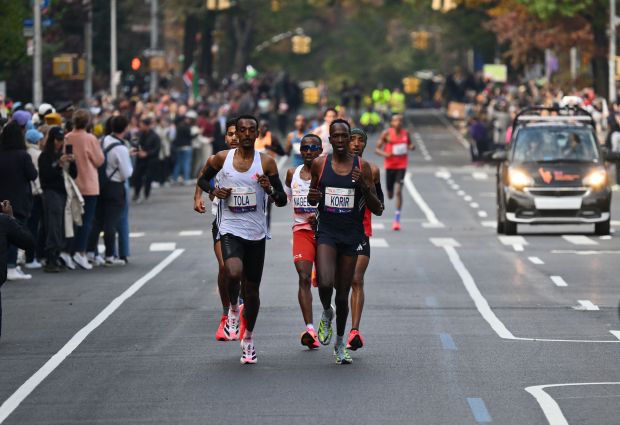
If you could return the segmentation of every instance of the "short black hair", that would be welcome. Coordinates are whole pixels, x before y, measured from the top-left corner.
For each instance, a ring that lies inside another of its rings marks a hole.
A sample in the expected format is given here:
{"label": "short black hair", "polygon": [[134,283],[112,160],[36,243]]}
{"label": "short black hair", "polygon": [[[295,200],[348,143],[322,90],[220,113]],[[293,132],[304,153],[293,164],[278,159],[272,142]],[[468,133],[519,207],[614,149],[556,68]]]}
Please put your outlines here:
{"label": "short black hair", "polygon": [[338,112],[337,111],[334,107],[330,107],[326,108],[326,109],[323,114],[323,119],[329,111],[332,111],[337,115]]}
{"label": "short black hair", "polygon": [[244,114],[246,115],[241,115],[236,118],[235,126],[237,126],[240,120],[245,119],[254,121],[256,125],[256,129],[258,130],[259,126],[259,122],[257,118],[255,116],[248,114]]}
{"label": "short black hair", "polygon": [[347,121],[343,119],[334,119],[330,124],[329,129],[330,135],[334,125],[339,124],[345,125],[347,128],[350,135],[351,132],[351,127],[348,121]]}
{"label": "short black hair", "polygon": [[127,118],[123,115],[119,115],[112,118],[111,124],[111,128],[113,133],[121,133],[125,131],[128,126],[129,122]]}
{"label": "short black hair", "polygon": [[225,126],[224,132],[226,132],[227,131],[229,127],[234,126],[236,127],[237,119],[238,118],[231,118],[226,121]]}
{"label": "short black hair", "polygon": [[148,117],[145,117],[140,120],[144,125],[150,126],[152,123],[152,119]]}
{"label": "short black hair", "polygon": [[304,139],[315,139],[318,143],[322,145],[322,140],[318,135],[311,133],[305,135],[301,138],[300,143],[304,141]]}

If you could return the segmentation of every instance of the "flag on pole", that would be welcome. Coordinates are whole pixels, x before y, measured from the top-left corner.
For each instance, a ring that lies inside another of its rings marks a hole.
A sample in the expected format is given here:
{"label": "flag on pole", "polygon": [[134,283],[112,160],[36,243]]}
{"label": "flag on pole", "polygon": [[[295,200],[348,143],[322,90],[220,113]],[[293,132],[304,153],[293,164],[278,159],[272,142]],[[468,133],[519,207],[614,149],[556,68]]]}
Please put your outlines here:
{"label": "flag on pole", "polygon": [[191,94],[194,99],[198,98],[199,92],[199,81],[198,74],[196,71],[196,67],[194,62],[185,72],[183,75],[183,79],[188,89],[191,89]]}
{"label": "flag on pole", "polygon": [[194,74],[194,64],[193,64],[184,72],[183,77],[183,79],[185,83],[188,88],[192,86]]}

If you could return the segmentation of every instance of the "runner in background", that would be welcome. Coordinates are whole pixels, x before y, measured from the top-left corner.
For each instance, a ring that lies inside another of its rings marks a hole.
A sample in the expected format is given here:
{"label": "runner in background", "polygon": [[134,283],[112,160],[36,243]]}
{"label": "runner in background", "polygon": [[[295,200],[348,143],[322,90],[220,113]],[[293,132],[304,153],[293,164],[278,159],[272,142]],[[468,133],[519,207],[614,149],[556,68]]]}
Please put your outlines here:
{"label": "runner in background", "polygon": [[304,164],[304,158],[300,151],[301,141],[305,133],[307,125],[305,117],[300,114],[296,116],[294,124],[295,130],[290,132],[287,136],[287,141],[284,150],[287,155],[291,156],[294,168]]}
{"label": "runner in background", "polygon": [[397,114],[392,117],[390,123],[390,127],[381,134],[379,141],[375,150],[377,154],[384,157],[384,167],[386,170],[386,185],[389,199],[396,197],[396,209],[392,229],[396,231],[401,229],[402,188],[408,164],[408,152],[415,149],[408,131],[403,128],[403,123],[402,116]]}
{"label": "runner in background", "polygon": [[332,146],[329,139],[330,135],[330,127],[331,123],[335,120],[337,116],[337,112],[335,108],[327,108],[323,114],[323,120],[322,124],[313,130],[312,133],[317,135],[321,138],[322,142],[323,155],[327,155],[332,153]]}

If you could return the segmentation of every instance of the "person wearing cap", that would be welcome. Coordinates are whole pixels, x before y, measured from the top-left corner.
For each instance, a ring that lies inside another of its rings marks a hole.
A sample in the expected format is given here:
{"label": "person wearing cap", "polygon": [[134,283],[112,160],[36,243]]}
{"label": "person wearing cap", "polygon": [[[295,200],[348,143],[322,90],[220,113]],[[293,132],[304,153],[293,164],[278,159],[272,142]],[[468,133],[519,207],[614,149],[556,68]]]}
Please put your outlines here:
{"label": "person wearing cap", "polygon": [[62,126],[62,118],[60,114],[55,112],[53,112],[45,115],[44,120],[45,124],[52,126]]}
{"label": "person wearing cap", "polygon": [[[33,201],[31,184],[37,177],[38,173],[26,148],[24,133],[25,125],[27,121],[26,117],[17,115],[4,128],[0,134],[0,199],[10,201],[14,217],[22,226],[26,223],[31,211]],[[31,275],[25,274],[17,264],[17,246],[12,246],[8,248],[7,265],[7,280],[20,280],[31,279]],[[17,111],[27,113],[25,111]]]}
{"label": "person wearing cap", "polygon": [[67,199],[67,193],[65,183],[64,172],[67,171],[72,178],[77,178],[78,172],[74,156],[66,153],[64,131],[59,127],[52,127],[49,132],[47,141],[39,158],[38,162],[40,173],[40,180],[43,193],[44,219],[46,231],[45,250],[46,258],[45,273],[55,273],[61,271],[59,260],[65,239],[65,207]]}
{"label": "person wearing cap", "polygon": [[21,110],[17,110],[19,111],[14,112],[11,118],[11,120],[16,122],[21,128],[23,133],[25,134],[27,128],[26,128],[28,124],[31,120],[32,119],[32,115],[27,111]]}
{"label": "person wearing cap", "polygon": [[52,105],[48,103],[43,103],[39,106],[38,110],[38,114],[40,119],[44,119],[47,114],[54,113],[56,112]]}
{"label": "person wearing cap", "polygon": [[98,169],[104,162],[103,152],[96,138],[85,130],[91,125],[91,113],[84,109],[77,109],[72,118],[73,130],[65,136],[67,145],[72,145],[73,152],[78,172],[75,182],[84,199],[84,211],[82,219],[82,225],[77,228],[73,243],[73,261],[80,267],[87,270],[92,269],[92,265],[88,262],[86,255],[87,240],[93,223],[97,201],[100,191]]}
{"label": "person wearing cap", "polygon": [[[31,184],[33,199],[33,205],[30,216],[27,223],[28,228],[36,241],[36,245],[35,249],[26,250],[26,262],[25,267],[28,269],[38,269],[43,266],[38,260],[42,258],[44,241],[40,238],[42,223],[43,206],[42,199],[42,190],[38,176]],[[44,138],[43,132],[33,129],[26,131],[27,151],[31,158],[34,165],[38,173],[38,160],[41,153],[40,145]]]}

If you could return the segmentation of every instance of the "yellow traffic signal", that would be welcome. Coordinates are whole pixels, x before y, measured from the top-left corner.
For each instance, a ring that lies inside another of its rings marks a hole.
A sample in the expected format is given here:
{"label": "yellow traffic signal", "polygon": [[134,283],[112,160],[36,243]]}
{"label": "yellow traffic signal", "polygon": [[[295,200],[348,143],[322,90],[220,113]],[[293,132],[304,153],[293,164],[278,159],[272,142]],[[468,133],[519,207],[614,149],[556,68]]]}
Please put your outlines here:
{"label": "yellow traffic signal", "polygon": [[271,3],[271,8],[272,12],[276,12],[280,11],[281,7],[281,1],[279,0],[272,0]]}
{"label": "yellow traffic signal", "polygon": [[303,35],[294,35],[291,40],[293,53],[298,54],[308,54],[311,50],[311,44],[312,40],[311,37]]}
{"label": "yellow traffic signal", "polygon": [[73,74],[73,57],[70,55],[61,55],[53,58],[53,75],[57,77],[64,78],[70,78]]}
{"label": "yellow traffic signal", "polygon": [[415,77],[406,77],[402,80],[403,84],[403,91],[407,94],[415,94],[419,92],[420,90],[420,83],[421,83],[420,79],[419,79]]}
{"label": "yellow traffic signal", "polygon": [[429,43],[430,33],[426,31],[413,31],[410,35],[411,37],[412,47],[419,50],[425,50],[429,48]]}
{"label": "yellow traffic signal", "polygon": [[317,87],[308,87],[303,90],[303,95],[304,103],[309,104],[318,104],[319,102],[319,91]]}
{"label": "yellow traffic signal", "polygon": [[444,12],[448,12],[456,8],[457,4],[455,0],[433,0],[432,3],[432,9],[438,11]]}

